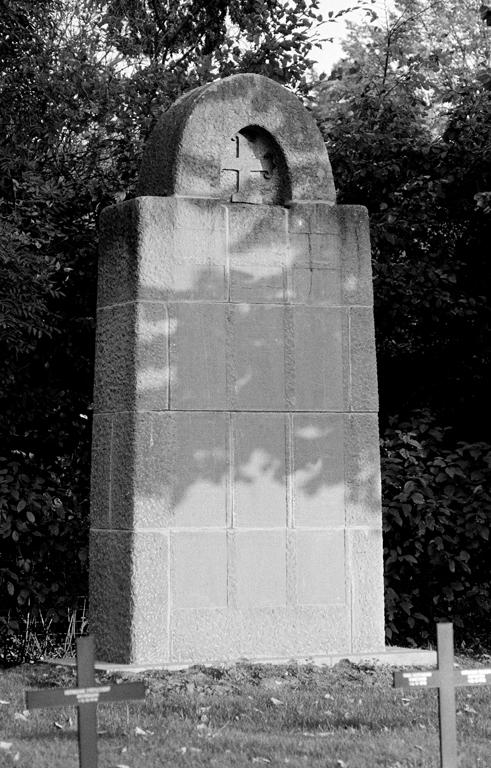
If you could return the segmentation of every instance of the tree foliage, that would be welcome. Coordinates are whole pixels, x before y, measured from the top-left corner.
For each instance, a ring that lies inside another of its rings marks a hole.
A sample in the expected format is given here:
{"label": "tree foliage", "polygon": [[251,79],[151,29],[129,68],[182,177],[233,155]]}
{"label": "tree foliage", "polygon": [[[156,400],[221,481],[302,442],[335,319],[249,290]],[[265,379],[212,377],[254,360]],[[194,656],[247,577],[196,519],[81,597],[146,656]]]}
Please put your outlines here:
{"label": "tree foliage", "polygon": [[[366,204],[369,210],[372,236],[377,338],[382,420],[385,425],[388,415],[428,406],[441,415],[444,424],[454,424],[466,438],[487,438],[490,422],[485,419],[490,348],[490,269],[487,254],[489,239],[490,142],[489,135],[490,93],[484,85],[487,42],[481,35],[479,13],[467,3],[410,3],[403,3],[404,13],[360,33],[361,39],[353,33],[347,45],[348,58],[340,63],[329,79],[319,82],[317,113],[327,141],[342,202]],[[459,22],[465,5],[468,24]]]}
{"label": "tree foliage", "polygon": [[385,568],[387,635],[392,642],[402,641],[418,644],[434,638],[434,621],[451,620],[456,625],[459,638],[475,645],[480,642],[487,648],[489,633],[489,614],[491,607],[491,585],[489,575],[491,508],[491,444],[482,442],[468,443],[452,438],[451,429],[438,427],[428,412],[419,412],[406,422],[393,419],[386,431],[381,444],[384,500]]}

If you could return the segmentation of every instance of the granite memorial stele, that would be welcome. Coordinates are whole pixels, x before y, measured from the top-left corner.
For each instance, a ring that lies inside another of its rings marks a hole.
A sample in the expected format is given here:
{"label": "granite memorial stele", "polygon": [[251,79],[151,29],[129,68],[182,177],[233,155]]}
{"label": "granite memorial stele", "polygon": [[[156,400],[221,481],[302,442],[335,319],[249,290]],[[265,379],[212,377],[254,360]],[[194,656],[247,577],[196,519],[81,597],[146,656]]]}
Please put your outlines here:
{"label": "granite memorial stele", "polygon": [[92,462],[90,570],[90,627],[96,638],[98,659],[108,662],[157,665],[250,660],[314,659],[337,655],[376,654],[384,650],[384,618],[378,410],[369,229],[366,208],[337,205],[328,153],[312,116],[289,90],[263,76],[241,73],[206,85],[184,95],[161,116],[145,147],[136,198],[107,208],[101,216]]}

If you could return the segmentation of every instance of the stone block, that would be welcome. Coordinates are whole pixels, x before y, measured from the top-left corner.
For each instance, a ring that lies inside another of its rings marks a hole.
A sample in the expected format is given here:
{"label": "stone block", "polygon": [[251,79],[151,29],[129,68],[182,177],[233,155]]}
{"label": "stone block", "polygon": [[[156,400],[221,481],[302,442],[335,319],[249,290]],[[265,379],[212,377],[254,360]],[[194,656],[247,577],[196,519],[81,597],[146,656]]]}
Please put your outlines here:
{"label": "stone block", "polygon": [[302,267],[293,269],[293,303],[333,306],[339,306],[341,303],[341,286],[339,270],[314,267],[308,268]]}
{"label": "stone block", "polygon": [[228,352],[228,361],[227,372],[230,396],[230,407],[235,410],[285,410],[284,307],[253,304],[231,305],[229,315]]}
{"label": "stone block", "polygon": [[[227,227],[226,220],[227,213],[226,206],[213,199],[203,198],[186,198],[171,196],[167,198],[157,196],[152,198],[157,206],[165,206],[165,218],[173,229],[182,230],[195,229],[199,231],[220,231],[225,232]],[[168,207],[172,207],[172,214],[169,213]],[[163,217],[159,213],[159,223]],[[142,198],[146,201],[150,198]]]}
{"label": "stone block", "polygon": [[351,411],[378,411],[378,394],[376,360],[375,339],[373,312],[370,307],[351,307],[350,312],[350,358],[351,380]]}
{"label": "stone block", "polygon": [[303,605],[329,605],[346,603],[346,576],[344,530],[339,530],[300,530],[295,531],[296,545],[297,598],[299,603]]}
{"label": "stone block", "polygon": [[225,527],[227,520],[228,437],[228,416],[221,413],[173,413],[171,421],[164,419],[165,414],[154,414],[152,420],[152,439],[149,453],[157,456],[157,466],[149,467],[145,455],[139,456],[139,467],[138,476],[145,479],[143,489],[139,483],[137,489],[139,501],[148,497],[146,489],[156,485],[156,479],[159,487],[164,485],[171,491],[167,500],[168,508],[161,506],[160,515],[172,528],[187,527]]}
{"label": "stone block", "polygon": [[[137,230],[140,242],[144,242],[146,237],[158,237],[159,231],[166,240],[176,232],[188,230],[214,232],[219,231],[226,232],[226,207],[215,200],[202,198],[167,196],[154,196],[150,195],[138,197],[123,204],[125,206],[133,204],[137,209]],[[161,241],[156,241],[160,247]]]}
{"label": "stone block", "polygon": [[136,378],[135,361],[135,342],[136,304],[127,304],[97,311],[96,349],[94,377],[94,413],[129,410],[135,407],[135,382]]}
{"label": "stone block", "polygon": [[226,348],[226,322],[225,307],[221,304],[175,304],[170,306],[170,402],[172,410],[224,410],[227,405],[225,352]]}
{"label": "stone block", "polygon": [[344,415],[345,425],[345,452],[346,520],[347,526],[361,526],[368,525],[377,529],[382,524],[381,501],[380,456],[378,422],[377,414],[373,413],[356,414]]}
{"label": "stone block", "polygon": [[91,630],[96,636],[96,656],[110,662],[118,663],[149,662],[168,659],[167,540],[163,534],[125,531],[104,531],[92,529],[90,539],[90,593],[91,597],[89,618]]}
{"label": "stone block", "polygon": [[285,609],[252,609],[244,614],[241,636],[241,654],[243,658],[254,658],[258,653],[254,649],[261,648],[261,656],[268,658],[279,658],[285,660],[293,658],[306,658],[327,655],[329,649],[343,649],[349,636],[349,624],[347,620],[347,611],[345,606],[332,605],[327,608],[320,606],[297,606]]}
{"label": "stone block", "polygon": [[342,414],[295,414],[293,418],[293,502],[294,522],[296,527],[329,528],[335,526],[343,526],[345,522],[344,450],[344,427]]}
{"label": "stone block", "polygon": [[280,206],[239,204],[239,203],[228,205],[229,225],[229,255],[231,268],[258,266],[280,266],[286,263],[288,250],[286,209]]}
{"label": "stone block", "polygon": [[280,303],[285,301],[286,277],[283,267],[277,266],[272,267],[254,266],[244,266],[239,269],[231,269],[230,274],[230,298],[232,302],[261,303]]}
{"label": "stone block", "polygon": [[91,512],[91,526],[98,528],[104,528],[111,527],[110,495],[111,483],[111,456],[112,422],[113,416],[109,414],[94,414],[92,428],[91,475],[91,502],[90,506]]}
{"label": "stone block", "polygon": [[94,390],[94,412],[122,411],[136,408],[147,409],[166,409],[168,405],[169,374],[168,365],[168,352],[169,336],[167,312],[165,305],[150,302],[109,307],[98,312]]}
{"label": "stone block", "polygon": [[292,608],[258,608],[250,607],[240,611],[212,609],[174,610],[171,620],[172,653],[171,662],[179,664],[192,663],[200,657],[212,661],[235,661],[239,659],[288,661],[293,658],[302,659],[327,656],[333,653],[344,653],[350,642],[350,627],[347,606],[333,605],[328,607],[317,605],[313,606],[296,606]]}
{"label": "stone block", "polygon": [[334,210],[339,222],[342,273],[343,303],[347,305],[360,305],[373,306],[373,300],[371,254],[368,213],[364,206],[336,206]]}
{"label": "stone block", "polygon": [[288,211],[288,224],[289,232],[294,233],[307,233],[326,234],[337,235],[339,232],[339,223],[336,211],[338,207],[327,203],[318,202],[316,203],[295,203],[291,205]]}
{"label": "stone block", "polygon": [[236,577],[236,586],[231,584],[231,589],[235,592],[238,610],[242,610],[251,607],[274,607],[286,605],[286,538],[285,531],[266,531],[235,531],[234,536],[234,558],[233,571]]}
{"label": "stone block", "polygon": [[[190,228],[169,231],[164,239],[163,232],[158,232],[154,238],[159,240],[159,245],[145,240],[141,243],[138,255],[138,298],[145,300],[159,301],[184,300],[204,300],[217,301],[224,300],[226,289],[224,275],[224,266],[226,262],[226,242],[225,233],[219,230],[199,230]],[[145,239],[151,239],[149,234]]]}
{"label": "stone block", "polygon": [[137,476],[136,457],[140,447],[140,443],[145,440],[144,436],[150,432],[151,414],[143,413],[124,412],[114,414],[113,419],[111,454],[110,507],[111,528],[131,530],[136,525],[135,512],[135,485]]}
{"label": "stone block", "polygon": [[234,442],[233,452],[234,460],[233,486],[234,500],[234,527],[258,528],[285,527],[287,523],[286,452],[287,439],[285,414],[234,414],[232,423]]}
{"label": "stone block", "polygon": [[111,486],[112,518],[114,527],[163,528],[226,526],[226,509],[228,468],[227,449],[228,422],[225,414],[195,412],[167,413],[116,414],[114,420],[112,480]]}
{"label": "stone block", "polygon": [[236,660],[241,657],[237,652],[240,645],[237,635],[237,612],[228,609],[198,608],[191,610],[185,610],[178,608],[172,611],[171,622],[171,640],[172,650],[171,661],[175,664],[194,664],[196,659],[206,659],[212,661]]}
{"label": "stone block", "polygon": [[136,380],[135,405],[137,409],[148,410],[166,410],[169,406],[169,389],[170,385],[169,376],[168,351],[169,343],[169,322],[167,308],[164,304],[149,302],[143,302],[138,305],[135,330],[136,340],[135,358]]}
{"label": "stone block", "polygon": [[182,301],[226,301],[228,292],[225,274],[225,266],[205,264],[189,264],[175,259],[173,264],[168,263],[166,279],[161,291],[163,300]]}
{"label": "stone block", "polygon": [[97,305],[99,309],[118,304],[134,301],[138,298],[138,274],[139,228],[138,204],[134,199],[121,204],[108,207],[102,211],[99,223],[99,250],[97,292]]}
{"label": "stone block", "polygon": [[343,411],[347,406],[349,377],[347,347],[348,332],[347,327],[347,318],[344,310],[305,306],[295,306],[294,311],[295,382],[295,405],[297,410],[318,411]]}
{"label": "stone block", "polygon": [[89,617],[91,632],[96,636],[96,658],[101,658],[111,663],[130,663],[133,655],[133,619],[134,599],[132,579],[133,534],[129,531],[104,531],[93,528],[90,533],[89,553],[90,561],[90,612]]}
{"label": "stone block", "polygon": [[173,243],[173,265],[183,263],[194,264],[198,265],[207,264],[223,265],[226,261],[226,235],[224,231],[220,230],[203,230],[199,229],[183,228],[174,231],[172,243]]}
{"label": "stone block", "polygon": [[[287,503],[288,505],[288,520],[286,532],[286,599],[288,607],[299,605],[298,596],[297,561],[296,530],[294,527],[291,480],[287,487],[288,497]],[[290,442],[291,440],[291,430],[290,432]]]}
{"label": "stone block", "polygon": [[289,264],[292,268],[297,267],[307,267],[320,266],[324,268],[339,269],[340,263],[340,241],[339,236],[328,233],[322,234],[317,234],[293,233],[289,235]]}
{"label": "stone block", "polygon": [[100,250],[98,288],[98,304],[99,308],[139,300],[165,301],[177,295],[184,299],[198,297],[213,300],[220,295],[221,278],[219,269],[213,270],[212,266],[218,267],[226,263],[225,207],[210,200],[152,197],[137,198],[104,210],[100,224]]}
{"label": "stone block", "polygon": [[370,529],[352,529],[347,532],[349,570],[348,568],[348,579],[350,587],[352,626],[352,652],[363,652],[367,649],[374,651],[383,651],[385,634],[384,623],[383,556],[382,531]]}
{"label": "stone block", "polygon": [[227,548],[225,531],[186,531],[173,532],[171,536],[171,588],[172,610],[203,608],[223,608],[227,606]]}
{"label": "stone block", "polygon": [[169,536],[165,531],[135,531],[133,541],[133,560],[134,626],[134,659],[149,663],[164,663],[169,660]]}

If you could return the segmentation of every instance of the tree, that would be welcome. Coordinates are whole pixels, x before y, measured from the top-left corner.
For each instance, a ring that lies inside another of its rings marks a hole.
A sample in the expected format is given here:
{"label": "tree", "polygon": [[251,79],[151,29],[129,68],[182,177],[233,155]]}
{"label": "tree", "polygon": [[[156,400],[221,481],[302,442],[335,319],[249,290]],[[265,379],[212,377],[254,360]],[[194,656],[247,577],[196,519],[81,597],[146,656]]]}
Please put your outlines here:
{"label": "tree", "polygon": [[[489,265],[486,252],[489,235],[489,212],[486,193],[490,189],[489,98],[484,79],[487,44],[476,7],[469,3],[405,2],[398,16],[388,16],[377,26],[354,28],[346,46],[347,58],[318,87],[319,97],[316,111],[327,141],[342,202],[367,204],[371,219],[375,288],[375,302],[382,423],[398,411],[406,414],[413,408],[429,407],[441,414],[445,424],[454,424],[466,439],[486,439],[489,423],[484,419],[489,361]],[[479,42],[480,48],[469,52]]]}

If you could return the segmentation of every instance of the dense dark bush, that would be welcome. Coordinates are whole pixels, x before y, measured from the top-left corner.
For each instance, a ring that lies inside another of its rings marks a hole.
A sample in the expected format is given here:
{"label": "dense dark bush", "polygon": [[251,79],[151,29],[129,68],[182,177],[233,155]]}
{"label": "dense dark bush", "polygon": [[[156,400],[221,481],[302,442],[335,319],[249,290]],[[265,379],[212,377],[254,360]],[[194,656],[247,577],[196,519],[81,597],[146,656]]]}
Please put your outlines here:
{"label": "dense dark bush", "polygon": [[428,412],[416,413],[411,420],[398,424],[394,419],[381,440],[384,519],[386,598],[386,620],[388,637],[391,642],[420,643],[433,638],[435,620],[444,619],[454,621],[458,638],[469,643],[479,640],[488,647],[491,627],[491,575],[489,570],[491,513],[491,445],[482,442],[470,443],[452,441],[451,430],[437,427]]}
{"label": "dense dark bush", "polygon": [[75,489],[85,486],[86,479],[79,476],[74,469],[58,465],[44,465],[25,455],[0,457],[0,632],[5,629],[7,617],[16,614],[20,608],[35,614],[40,607],[54,618],[65,617],[67,607],[87,591],[86,572],[88,515],[88,502],[86,497]]}

